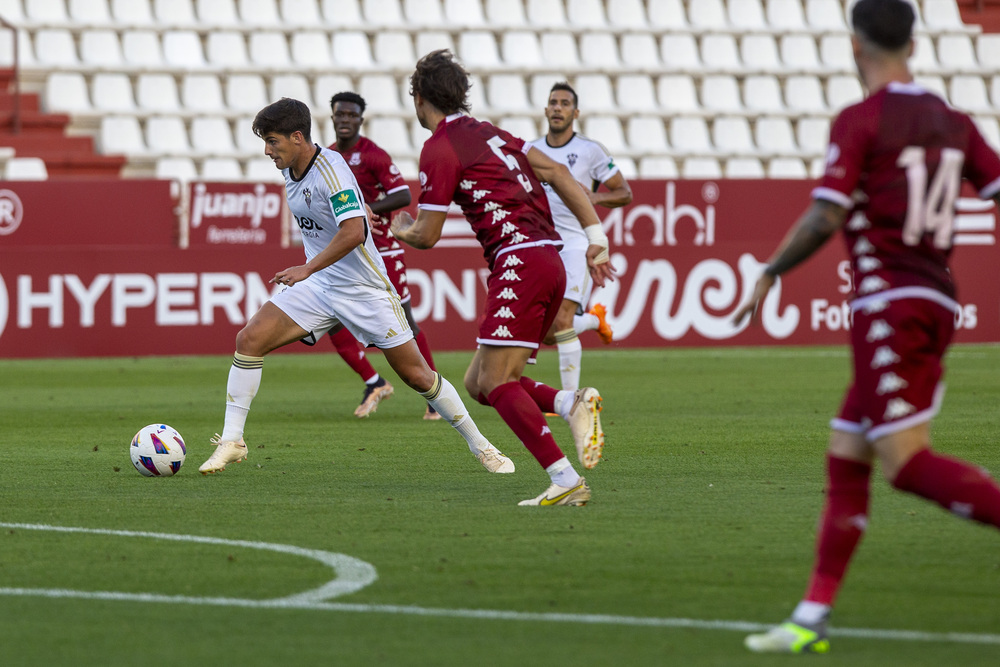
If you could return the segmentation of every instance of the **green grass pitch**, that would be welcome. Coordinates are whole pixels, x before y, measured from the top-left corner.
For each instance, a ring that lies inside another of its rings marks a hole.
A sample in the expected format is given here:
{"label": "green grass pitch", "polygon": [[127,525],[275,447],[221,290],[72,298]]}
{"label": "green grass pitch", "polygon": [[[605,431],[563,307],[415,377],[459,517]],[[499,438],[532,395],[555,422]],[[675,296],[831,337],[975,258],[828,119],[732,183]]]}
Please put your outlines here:
{"label": "green grass pitch", "polygon": [[[351,416],[363,386],[332,351],[271,355],[247,425],[250,459],[206,478],[196,471],[212,449],[207,439],[222,426],[227,357],[0,361],[0,543],[0,665],[783,665],[797,658],[750,655],[741,644],[747,628],[780,621],[788,614],[805,586],[822,497],[827,426],[850,375],[846,348],[804,348],[619,350],[585,349],[582,379],[604,394],[605,460],[587,475],[595,498],[584,508],[524,508],[515,505],[548,485],[545,474],[490,408],[467,402],[481,430],[518,465],[514,475],[488,475],[446,423],[422,421],[422,400],[399,382],[379,355],[372,361],[396,386],[396,393],[367,421]],[[893,491],[876,474],[870,526],[838,602],[830,655],[801,659],[827,665],[994,665],[1000,650],[1000,534]],[[936,447],[1000,473],[997,406],[1000,346],[956,346],[949,355],[945,406],[933,429]],[[185,436],[189,455],[179,475],[166,479],[142,478],[130,465],[127,445],[140,426],[168,422]],[[266,602],[318,588],[335,576],[332,569],[293,550],[339,553],[373,566],[378,578],[356,592],[322,601],[276,607]],[[42,531],[31,525],[198,536],[205,541],[179,541],[111,533]],[[438,353],[438,368],[458,387],[471,353]],[[546,349],[528,375],[557,385],[556,354]],[[573,454],[567,426],[550,418],[556,439]],[[289,545],[293,554],[243,544]]]}

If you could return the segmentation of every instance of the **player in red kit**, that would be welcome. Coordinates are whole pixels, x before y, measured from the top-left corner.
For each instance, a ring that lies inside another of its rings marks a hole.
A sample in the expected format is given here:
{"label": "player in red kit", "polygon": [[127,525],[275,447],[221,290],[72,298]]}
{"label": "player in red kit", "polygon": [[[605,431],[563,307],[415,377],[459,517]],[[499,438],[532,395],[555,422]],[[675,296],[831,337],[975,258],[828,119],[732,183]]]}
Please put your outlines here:
{"label": "player in red kit", "polygon": [[859,0],[852,9],[854,58],[869,97],[843,110],[832,125],[825,175],[813,194],[813,202],[772,256],[750,299],[735,313],[735,324],[755,315],[778,276],[805,260],[841,229],[851,261],[855,288],[851,334],[854,376],[832,428],[828,447],[826,501],[821,518],[812,574],[804,596],[787,621],[765,633],[747,636],[745,643],[752,652],[828,652],[827,620],[850,561],[867,526],[871,469],[876,458],[891,486],[929,499],[959,516],[1000,528],[1000,487],[985,471],[969,463],[937,454],[930,447],[930,422],[939,410],[943,393],[941,362],[953,334],[957,301],[949,265],[956,199],[964,176],[977,188],[981,197],[1000,200],[1000,160],[983,139],[970,118],[914,83],[907,62],[913,51],[914,10],[905,0]]}
{"label": "player in red kit", "polygon": [[607,253],[608,243],[592,204],[566,168],[507,132],[463,114],[468,109],[469,76],[448,50],[439,50],[422,57],[410,79],[417,119],[433,133],[423,146],[420,158],[421,192],[416,220],[403,211],[394,217],[391,229],[398,239],[419,248],[430,248],[439,240],[450,202],[460,205],[482,247],[490,270],[485,311],[477,339],[478,348],[466,374],[464,384],[472,397],[494,408],[550,476],[551,484],[541,495],[522,501],[522,505],[584,505],[591,497],[590,487],[560,450],[546,422],[544,412],[556,412],[569,422],[580,462],[589,469],[598,463],[605,438],[600,424],[601,396],[594,387],[560,392],[521,375],[527,361],[549,329],[559,309],[565,287],[565,270],[559,257],[560,237],[555,230],[540,178],[551,184],[581,222],[590,242],[586,257],[595,284],[602,285],[613,276]]}
{"label": "player in red kit", "polygon": [[[436,370],[426,337],[413,318],[407,281],[404,251],[389,231],[388,213],[409,206],[411,199],[410,190],[388,153],[360,132],[366,106],[364,98],[353,92],[341,92],[334,95],[330,101],[336,140],[329,148],[341,154],[352,171],[373,214],[372,231],[374,242],[386,266],[388,276],[399,294],[408,321],[422,355],[430,368]],[[376,410],[379,403],[393,394],[393,386],[378,374],[365,357],[364,349],[347,329],[342,328],[329,334],[339,354],[366,383],[364,395],[354,415],[360,418],[366,417]],[[428,404],[423,419],[435,420],[441,416]]]}

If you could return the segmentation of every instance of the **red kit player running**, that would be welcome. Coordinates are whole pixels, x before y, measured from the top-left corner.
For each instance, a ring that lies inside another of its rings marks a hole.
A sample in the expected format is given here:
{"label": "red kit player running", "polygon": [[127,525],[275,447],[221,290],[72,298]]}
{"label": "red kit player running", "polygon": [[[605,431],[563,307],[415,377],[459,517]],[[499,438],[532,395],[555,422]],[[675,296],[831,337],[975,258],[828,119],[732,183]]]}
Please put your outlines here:
{"label": "red kit player running", "polygon": [[986,472],[966,462],[939,455],[930,448],[930,421],[938,412],[943,393],[942,360],[953,333],[957,305],[955,286],[948,268],[956,201],[963,176],[973,183],[981,197],[1000,200],[1000,160],[983,139],[970,118],[913,82],[907,62],[913,50],[914,11],[905,0],[859,0],[852,9],[854,58],[869,97],[842,111],[832,126],[825,176],[813,193],[813,202],[772,256],[751,297],[734,316],[735,324],[755,315],[778,276],[804,261],[841,229],[852,264],[855,289],[851,335],[854,377],[832,426],[827,455],[826,502],[821,519],[812,574],[804,596],[787,621],[766,633],[747,636],[745,643],[752,652],[828,652],[827,619],[851,559],[867,525],[872,463],[879,460],[884,477],[896,488],[930,500],[960,516],[1000,528],[1000,488]]}
{"label": "red kit player running", "polygon": [[393,217],[392,232],[402,241],[419,248],[430,248],[439,240],[450,202],[458,203],[475,232],[490,269],[485,316],[479,328],[478,349],[464,378],[467,391],[484,405],[492,405],[549,475],[552,483],[540,496],[522,501],[521,505],[583,505],[591,498],[591,490],[556,444],[543,412],[557,412],[569,422],[581,463],[588,469],[598,464],[604,439],[600,424],[601,396],[594,388],[563,392],[521,376],[525,364],[551,326],[561,304],[565,285],[565,270],[559,256],[560,238],[554,227],[541,178],[552,185],[580,221],[590,242],[587,257],[594,283],[601,286],[612,276],[607,239],[586,194],[565,167],[509,133],[460,113],[468,110],[469,75],[446,49],[423,56],[410,80],[417,118],[422,126],[433,132],[420,153],[421,193],[416,221],[404,211]]}

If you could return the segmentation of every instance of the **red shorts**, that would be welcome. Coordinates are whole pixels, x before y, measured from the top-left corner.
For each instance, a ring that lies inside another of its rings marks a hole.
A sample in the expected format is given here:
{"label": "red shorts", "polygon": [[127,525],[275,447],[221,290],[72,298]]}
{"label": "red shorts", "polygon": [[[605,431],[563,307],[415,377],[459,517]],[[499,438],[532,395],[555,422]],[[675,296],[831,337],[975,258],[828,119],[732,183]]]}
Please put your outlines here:
{"label": "red shorts", "polygon": [[397,251],[394,255],[391,250],[389,254],[380,254],[387,269],[387,276],[399,295],[402,303],[409,301],[411,297],[408,287],[405,260],[405,254],[401,251]]}
{"label": "red shorts", "polygon": [[537,348],[553,323],[562,301],[566,280],[566,273],[557,248],[550,245],[513,250],[498,256],[487,282],[487,295],[485,311],[480,324],[477,344]]}
{"label": "red shorts", "polygon": [[938,412],[943,393],[943,385],[939,383],[943,373],[942,359],[954,333],[954,311],[934,301],[919,297],[880,302],[873,308],[860,308],[854,311],[851,338],[854,360],[854,379],[846,394],[838,417],[831,421],[831,426],[837,430],[865,434],[869,441],[928,421]]}

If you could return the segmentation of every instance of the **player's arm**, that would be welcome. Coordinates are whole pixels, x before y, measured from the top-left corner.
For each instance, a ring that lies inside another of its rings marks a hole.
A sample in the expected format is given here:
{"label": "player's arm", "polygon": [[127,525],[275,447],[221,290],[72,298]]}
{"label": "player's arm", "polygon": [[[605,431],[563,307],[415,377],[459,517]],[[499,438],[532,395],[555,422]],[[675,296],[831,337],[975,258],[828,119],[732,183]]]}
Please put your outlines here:
{"label": "player's arm", "polygon": [[393,235],[398,239],[418,249],[427,249],[433,247],[440,239],[444,223],[447,216],[447,211],[442,211],[419,208],[416,220],[407,211],[401,211],[393,217],[390,228]]}
{"label": "player's arm", "polygon": [[592,278],[596,286],[603,287],[607,281],[613,279],[614,269],[609,260],[608,250],[609,244],[593,205],[584,190],[572,175],[566,166],[552,159],[540,150],[531,147],[526,154],[527,160],[536,176],[549,184],[566,204],[580,223],[588,238],[587,260]]}
{"label": "player's arm", "polygon": [[620,171],[603,183],[607,190],[601,190],[589,193],[589,199],[594,206],[600,205],[609,208],[615,208],[627,205],[632,202],[633,196],[632,191],[627,181]]}
{"label": "player's arm", "polygon": [[763,274],[757,282],[752,296],[740,308],[733,317],[733,324],[738,326],[748,314],[755,321],[759,312],[759,307],[779,275],[793,268],[808,258],[827,242],[845,224],[849,210],[839,205],[822,199],[815,199],[812,204],[803,214],[789,232],[772,256]]}
{"label": "player's arm", "polygon": [[381,199],[373,202],[369,205],[373,213],[377,215],[383,215],[399,209],[404,208],[411,203],[411,194],[409,188],[405,187],[390,194]]}
{"label": "player's arm", "polygon": [[352,251],[365,240],[365,219],[362,215],[346,219],[340,223],[338,232],[334,236],[331,242],[320,252],[305,264],[288,268],[275,274],[270,282],[290,286],[307,278],[314,273],[334,264]]}

